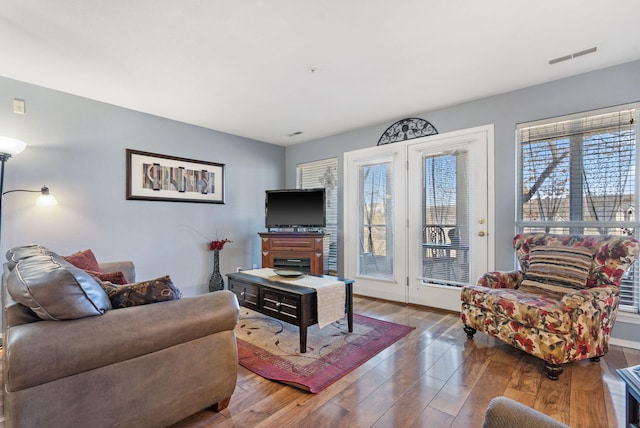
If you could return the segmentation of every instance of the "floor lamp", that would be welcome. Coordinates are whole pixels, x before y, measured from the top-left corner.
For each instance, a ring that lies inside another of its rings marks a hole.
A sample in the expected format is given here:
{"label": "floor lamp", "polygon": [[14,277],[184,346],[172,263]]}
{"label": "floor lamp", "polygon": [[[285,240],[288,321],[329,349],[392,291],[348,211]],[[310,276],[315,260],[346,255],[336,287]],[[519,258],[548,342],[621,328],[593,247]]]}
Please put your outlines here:
{"label": "floor lamp", "polygon": [[43,207],[57,205],[57,202],[50,192],[47,186],[43,186],[40,190],[25,190],[21,189],[4,191],[4,180],[5,164],[11,157],[20,153],[25,149],[26,143],[22,141],[8,137],[0,136],[0,160],[1,164],[0,169],[0,245],[1,243],[2,217],[2,206],[4,195],[14,192],[26,192],[41,193],[37,200],[37,205]]}

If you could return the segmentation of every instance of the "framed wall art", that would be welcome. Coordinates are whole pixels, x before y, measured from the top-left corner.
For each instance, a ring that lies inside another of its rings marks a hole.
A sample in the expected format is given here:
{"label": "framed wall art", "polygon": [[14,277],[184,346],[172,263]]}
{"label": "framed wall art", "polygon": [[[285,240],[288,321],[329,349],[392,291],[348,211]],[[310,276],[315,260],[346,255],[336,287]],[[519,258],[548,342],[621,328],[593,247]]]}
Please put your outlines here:
{"label": "framed wall art", "polygon": [[224,204],[224,164],[189,159],[134,150],[126,148],[127,170],[127,180],[126,199],[131,200],[149,200]]}

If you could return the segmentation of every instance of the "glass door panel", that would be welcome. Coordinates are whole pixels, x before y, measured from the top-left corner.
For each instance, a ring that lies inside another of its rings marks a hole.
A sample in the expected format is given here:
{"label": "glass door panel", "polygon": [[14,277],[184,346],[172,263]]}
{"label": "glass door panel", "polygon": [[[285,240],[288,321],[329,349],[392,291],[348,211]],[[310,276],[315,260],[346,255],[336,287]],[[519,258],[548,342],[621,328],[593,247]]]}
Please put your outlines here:
{"label": "glass door panel", "polygon": [[406,301],[406,214],[405,192],[406,152],[399,147],[387,146],[371,148],[345,153],[345,183],[343,197],[345,218],[344,222],[345,276],[357,280],[357,293],[369,296],[396,301]]}
{"label": "glass door panel", "polygon": [[422,229],[422,246],[423,250],[422,265],[423,281],[436,284],[467,283],[469,276],[468,254],[469,250],[468,228],[468,177],[466,173],[468,152],[464,151],[457,151],[447,154],[436,154],[424,156],[422,168],[424,172],[423,177],[423,193],[422,197],[424,210]]}
{"label": "glass door panel", "polygon": [[393,238],[393,207],[394,201],[391,182],[392,163],[389,161],[377,163],[359,165],[359,229],[358,227],[360,247],[358,274],[388,279],[393,279],[393,267],[394,248]]}

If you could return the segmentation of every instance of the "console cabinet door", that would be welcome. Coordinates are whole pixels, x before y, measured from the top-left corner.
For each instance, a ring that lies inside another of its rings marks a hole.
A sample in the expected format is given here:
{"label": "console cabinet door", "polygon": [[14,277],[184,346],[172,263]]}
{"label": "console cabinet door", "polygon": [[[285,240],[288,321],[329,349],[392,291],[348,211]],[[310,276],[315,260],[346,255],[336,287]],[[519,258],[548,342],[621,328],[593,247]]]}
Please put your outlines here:
{"label": "console cabinet door", "polygon": [[264,289],[263,292],[262,307],[263,313],[268,314],[274,317],[299,326],[300,300],[299,296],[294,295],[270,289]]}
{"label": "console cabinet door", "polygon": [[230,278],[229,283],[229,290],[233,292],[237,296],[239,304],[242,306],[248,307],[258,311],[259,307],[259,287],[249,284],[238,282]]}

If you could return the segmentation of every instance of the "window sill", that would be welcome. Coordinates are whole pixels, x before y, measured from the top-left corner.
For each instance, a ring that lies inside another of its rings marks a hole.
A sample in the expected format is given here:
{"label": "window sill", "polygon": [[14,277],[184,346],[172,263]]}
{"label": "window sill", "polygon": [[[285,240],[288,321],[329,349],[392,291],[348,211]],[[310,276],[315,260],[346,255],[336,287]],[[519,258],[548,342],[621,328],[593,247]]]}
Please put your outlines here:
{"label": "window sill", "polygon": [[640,325],[640,314],[636,313],[622,311],[618,311],[618,313],[616,319],[617,322],[621,322],[631,324],[636,324]]}

